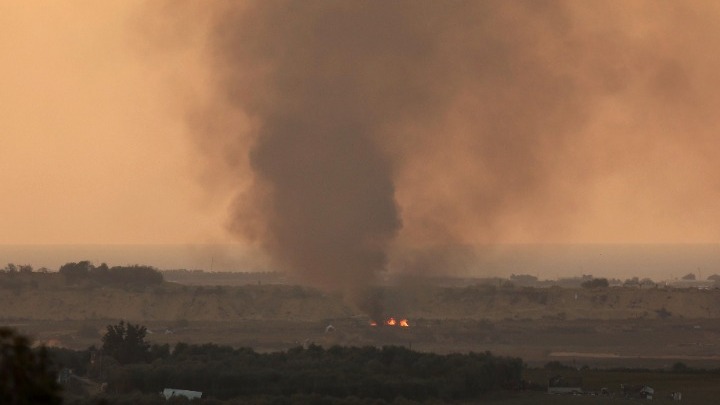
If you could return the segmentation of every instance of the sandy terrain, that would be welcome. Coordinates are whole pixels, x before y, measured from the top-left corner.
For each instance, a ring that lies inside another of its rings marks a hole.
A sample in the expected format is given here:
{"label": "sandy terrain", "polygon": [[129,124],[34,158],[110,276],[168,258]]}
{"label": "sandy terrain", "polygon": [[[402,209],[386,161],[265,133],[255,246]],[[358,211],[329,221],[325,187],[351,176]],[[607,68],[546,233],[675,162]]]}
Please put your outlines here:
{"label": "sandy terrain", "polygon": [[[14,289],[0,288],[0,319],[4,325],[11,325],[47,344],[75,348],[98,345],[107,325],[122,319],[145,325],[149,328],[148,340],[155,343],[213,343],[252,347],[259,350],[280,350],[306,343],[357,345],[406,345],[415,349],[440,352],[491,351],[498,354],[519,356],[529,363],[538,365],[553,360],[593,366],[622,366],[670,367],[675,361],[715,367],[720,355],[720,290],[689,290],[609,288],[595,290],[551,288],[540,289],[481,286],[451,288],[424,285],[385,288],[378,294],[388,316],[410,319],[410,328],[370,327],[368,316],[343,300],[341,296],[298,286],[279,285],[211,286],[190,286],[168,283],[152,287],[117,288],[64,285],[57,280],[45,280]],[[327,325],[333,325],[334,331],[326,333]]]}
{"label": "sandy terrain", "polygon": [[[0,287],[0,319],[56,320],[129,319],[136,321],[167,320],[210,321],[238,321],[252,319],[300,320],[307,321],[364,315],[361,311],[344,301],[340,294],[330,294],[303,287],[282,285],[252,285],[227,287],[191,286],[167,283],[151,287],[120,288],[53,285],[26,286],[15,290]],[[479,286],[459,288],[427,286],[387,287],[381,291],[379,300],[388,315],[418,319],[531,320],[561,320],[594,319],[601,320],[678,318],[687,319],[720,319],[720,289],[707,290],[654,288],[650,289],[618,288],[586,289],[540,288],[505,288],[490,286]]]}

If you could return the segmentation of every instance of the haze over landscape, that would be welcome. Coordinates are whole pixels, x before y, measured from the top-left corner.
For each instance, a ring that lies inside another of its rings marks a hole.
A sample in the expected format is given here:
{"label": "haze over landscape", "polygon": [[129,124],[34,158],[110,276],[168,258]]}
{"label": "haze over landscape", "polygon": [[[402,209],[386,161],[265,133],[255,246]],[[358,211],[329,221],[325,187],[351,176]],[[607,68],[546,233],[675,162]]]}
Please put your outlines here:
{"label": "haze over landscape", "polygon": [[0,5],[0,403],[143,404],[189,403],[212,404],[407,404],[411,403],[606,404],[642,399],[716,405],[720,380],[720,121],[720,2],[705,0],[442,0],[219,0],[215,1],[125,0],[53,2],[9,0]]}
{"label": "haze over landscape", "polygon": [[[425,2],[420,8],[397,3],[303,4],[253,2],[201,4],[128,1],[55,4],[32,1],[0,4],[0,87],[0,154],[0,243],[4,252],[17,252],[17,245],[137,245],[223,245],[252,255],[262,251],[265,268],[295,271],[316,285],[354,284],[386,266],[399,271],[434,272],[424,263],[453,264],[440,247],[521,244],[705,244],[704,253],[687,267],[717,267],[720,181],[718,162],[718,76],[720,61],[713,50],[720,40],[719,7],[714,1],[668,2]],[[672,270],[647,268],[646,276],[666,277]],[[159,253],[150,264],[177,266]],[[196,268],[220,253],[201,253]],[[413,256],[417,249],[437,252],[440,257]],[[555,273],[579,274],[581,263]],[[495,271],[470,263],[478,275]],[[15,253],[7,253],[6,261],[28,260]]]}

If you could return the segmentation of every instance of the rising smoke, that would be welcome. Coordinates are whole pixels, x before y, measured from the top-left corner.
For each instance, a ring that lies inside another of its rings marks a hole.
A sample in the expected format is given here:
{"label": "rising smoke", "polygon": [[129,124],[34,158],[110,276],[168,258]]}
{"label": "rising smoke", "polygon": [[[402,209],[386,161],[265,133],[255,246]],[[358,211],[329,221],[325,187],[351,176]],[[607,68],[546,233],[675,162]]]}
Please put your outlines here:
{"label": "rising smoke", "polygon": [[392,252],[396,265],[431,271],[422,263],[449,263],[442,260],[414,260],[402,256],[403,247],[468,243],[571,241],[657,241],[681,231],[695,240],[717,240],[717,231],[689,232],[683,222],[666,218],[681,211],[689,221],[719,221],[717,212],[709,210],[720,191],[717,163],[708,151],[717,149],[718,120],[712,116],[719,97],[703,81],[718,83],[719,64],[712,46],[720,37],[709,16],[719,14],[713,3],[656,1],[623,2],[503,1],[261,1],[204,4],[191,12],[206,17],[207,60],[213,89],[211,96],[193,110],[191,122],[200,146],[210,155],[217,174],[234,179],[238,194],[231,210],[231,230],[262,247],[278,265],[315,285],[347,291],[370,285],[378,272],[387,268]]}

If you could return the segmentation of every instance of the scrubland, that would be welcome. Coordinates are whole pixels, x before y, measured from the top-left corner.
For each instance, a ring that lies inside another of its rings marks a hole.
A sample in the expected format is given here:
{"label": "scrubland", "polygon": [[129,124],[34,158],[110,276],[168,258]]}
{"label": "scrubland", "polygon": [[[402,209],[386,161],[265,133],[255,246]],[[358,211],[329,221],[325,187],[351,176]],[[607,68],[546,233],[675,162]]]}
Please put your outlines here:
{"label": "scrubland", "polygon": [[[678,363],[696,369],[717,369],[720,362],[720,290],[653,288],[539,288],[486,285],[448,287],[426,284],[383,286],[373,292],[383,305],[385,315],[409,319],[410,327],[369,326],[372,319],[337,293],[329,293],[302,286],[275,284],[251,284],[230,286],[188,285],[166,282],[153,285],[102,285],[95,283],[69,283],[56,273],[3,276],[0,282],[0,318],[4,325],[9,325],[47,345],[77,349],[98,345],[107,325],[122,319],[148,326],[147,340],[154,344],[211,343],[236,347],[251,347],[260,353],[282,351],[313,343],[322,346],[401,346],[423,352],[448,353],[485,352],[522,358],[527,366],[525,379],[543,381],[551,372],[542,367],[549,362],[560,362],[582,373],[587,389],[611,388],[622,383],[643,383],[667,393],[677,390],[685,392],[685,403],[706,403],[720,382],[716,373],[670,373]],[[605,403],[622,399],[593,397],[564,398],[538,393],[510,394],[493,399],[505,403]],[[620,368],[646,371],[626,373],[607,371]]]}

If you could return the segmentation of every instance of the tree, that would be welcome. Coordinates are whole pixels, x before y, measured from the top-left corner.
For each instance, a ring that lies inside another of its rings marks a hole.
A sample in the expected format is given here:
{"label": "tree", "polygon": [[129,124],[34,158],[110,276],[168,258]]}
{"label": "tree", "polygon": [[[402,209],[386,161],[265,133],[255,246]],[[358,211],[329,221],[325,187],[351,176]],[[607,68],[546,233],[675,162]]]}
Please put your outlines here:
{"label": "tree", "polygon": [[511,281],[520,285],[533,285],[538,282],[538,278],[534,276],[526,274],[512,274],[510,278]]}
{"label": "tree", "polygon": [[696,277],[694,273],[689,273],[682,277],[682,280],[696,280]]}
{"label": "tree", "polygon": [[590,280],[585,281],[580,285],[584,288],[590,289],[599,288],[605,288],[609,287],[609,283],[607,279],[605,278],[595,278]]}
{"label": "tree", "polygon": [[624,283],[623,282],[623,286],[628,287],[636,287],[640,285],[640,281],[638,277],[636,276],[630,279],[626,279]]}
{"label": "tree", "polygon": [[164,279],[161,272],[149,266],[136,265],[132,266],[118,266],[110,268],[108,272],[109,281],[114,284],[121,285],[153,285],[162,284]]}
{"label": "tree", "polygon": [[114,358],[121,364],[125,364],[141,362],[145,361],[148,357],[150,346],[145,340],[147,330],[146,326],[134,325],[128,322],[127,324],[122,320],[116,325],[108,325],[106,334],[102,338],[103,345],[102,350],[103,353]]}
{"label": "tree", "polygon": [[139,265],[127,266],[117,266],[110,268],[107,264],[103,263],[96,267],[91,262],[86,260],[77,263],[73,262],[62,265],[58,272],[63,275],[68,283],[79,283],[122,286],[137,286],[162,284],[164,280],[162,273],[156,269],[150,266]]}
{"label": "tree", "polygon": [[656,284],[651,278],[647,278],[647,277],[640,280],[640,284],[643,286],[655,286]]}
{"label": "tree", "polygon": [[24,273],[26,274],[28,273],[32,273],[33,269],[34,268],[30,265],[20,265],[18,266],[18,270],[20,273]]}
{"label": "tree", "polygon": [[56,380],[56,376],[50,369],[51,364],[43,347],[36,353],[31,349],[29,340],[25,337],[17,334],[11,328],[0,327],[0,398],[3,404],[19,405],[32,404],[60,404],[62,400],[60,393],[60,387]]}
{"label": "tree", "polygon": [[67,263],[59,268],[59,273],[63,275],[68,282],[74,282],[81,281],[87,279],[88,275],[90,271],[94,266],[88,261],[82,261],[78,263]]}
{"label": "tree", "polygon": [[8,263],[6,267],[2,270],[5,272],[12,273],[14,273],[18,271],[17,265],[16,265],[12,263]]}

